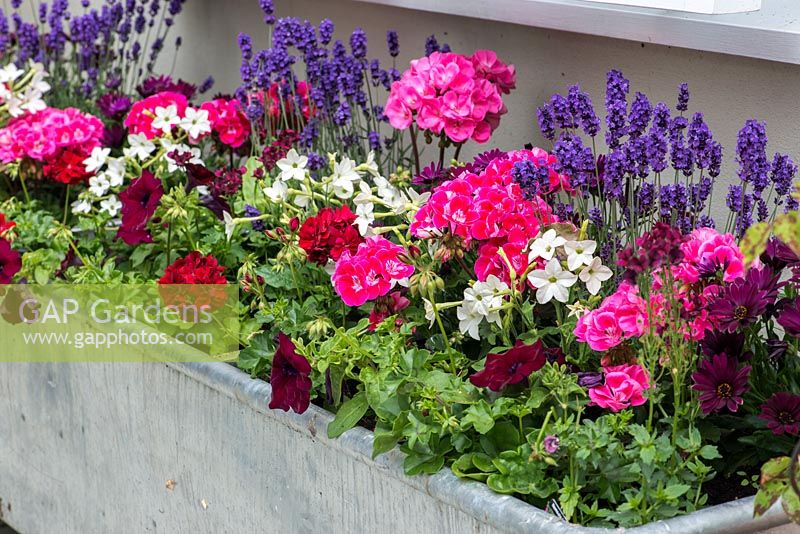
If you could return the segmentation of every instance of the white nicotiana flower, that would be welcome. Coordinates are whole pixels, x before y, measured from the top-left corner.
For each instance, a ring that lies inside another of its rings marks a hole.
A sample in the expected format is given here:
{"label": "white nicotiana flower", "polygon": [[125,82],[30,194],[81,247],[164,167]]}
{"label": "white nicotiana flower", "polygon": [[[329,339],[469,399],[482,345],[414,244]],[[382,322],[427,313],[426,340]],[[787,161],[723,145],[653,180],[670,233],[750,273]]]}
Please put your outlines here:
{"label": "white nicotiana flower", "polygon": [[569,297],[569,288],[577,282],[578,276],[571,272],[563,270],[559,260],[554,258],[549,260],[544,269],[537,269],[528,274],[528,280],[533,286],[537,288],[536,297],[538,303],[544,304],[555,298],[558,302],[566,303]]}
{"label": "white nicotiana flower", "polygon": [[13,63],[9,63],[9,64],[0,69],[0,83],[8,83],[14,81],[24,74],[24,71],[20,69]]}
{"label": "white nicotiana flower", "polygon": [[110,183],[103,173],[92,177],[91,177],[89,181],[89,189],[94,195],[99,197],[105,195],[110,187]]}
{"label": "white nicotiana flower", "polygon": [[366,162],[365,162],[357,167],[357,170],[361,171],[365,171],[375,177],[380,177],[378,166],[375,157],[374,151],[370,151],[367,158]]}
{"label": "white nicotiana flower", "polygon": [[165,134],[168,134],[172,131],[173,127],[179,124],[181,120],[178,114],[177,105],[171,104],[165,108],[160,106],[155,108],[155,116],[152,122],[152,128],[160,130]]}
{"label": "white nicotiana flower", "polygon": [[432,327],[435,321],[435,312],[433,304],[429,299],[423,298],[424,307],[425,313],[425,319],[429,321],[429,326]]}
{"label": "white nicotiana flower", "polygon": [[367,183],[360,181],[360,193],[353,200],[356,207],[356,212],[357,217],[354,223],[358,226],[359,231],[362,236],[366,235],[368,227],[375,221],[373,198],[371,189]]}
{"label": "white nicotiana flower", "polygon": [[100,203],[101,208],[100,211],[108,213],[110,217],[115,217],[119,212],[122,207],[122,203],[118,199],[116,196],[113,195],[107,199],[102,200]]}
{"label": "white nicotiana flower", "polygon": [[294,194],[293,203],[297,206],[301,208],[306,208],[310,204],[312,197],[312,193],[308,186],[304,183],[299,184],[299,192]]}
{"label": "white nicotiana flower", "polygon": [[544,233],[541,237],[536,238],[531,245],[529,253],[529,261],[532,262],[538,258],[542,258],[546,260],[552,259],[557,248],[564,245],[566,241],[563,237],[558,236],[555,230],[551,229]]}
{"label": "white nicotiana flower", "polygon": [[374,222],[375,218],[373,210],[374,210],[374,205],[370,203],[366,204],[361,204],[356,207],[356,212],[357,217],[354,222],[358,227],[359,233],[363,236],[365,236],[370,225]]}
{"label": "white nicotiana flower", "polygon": [[94,173],[101,169],[105,165],[111,150],[110,148],[95,147],[88,158],[83,161],[85,168],[88,173]]}
{"label": "white nicotiana flower", "polygon": [[10,116],[16,118],[21,116],[25,114],[25,110],[23,107],[24,102],[20,97],[13,93],[11,93],[6,99],[5,104],[7,107],[8,112]]}
{"label": "white nicotiana flower", "polygon": [[223,213],[223,218],[226,238],[229,243],[233,236],[235,229],[237,225],[236,221],[234,220],[229,212],[225,211]]}
{"label": "white nicotiana flower", "polygon": [[499,308],[503,305],[504,292],[508,290],[508,286],[494,275],[490,275],[485,282],[476,282],[472,287],[465,290],[463,302],[457,309],[457,316],[459,320],[459,328],[462,333],[467,333],[475,339],[479,339],[478,331],[481,321],[485,319],[489,323],[493,322],[499,326],[501,321]]}
{"label": "white nicotiana flower", "polygon": [[306,168],[308,161],[308,157],[304,155],[300,155],[293,147],[286,155],[287,156],[277,161],[276,164],[281,171],[279,178],[284,181],[293,180],[304,181],[306,176]]}
{"label": "white nicotiana flower", "polygon": [[80,199],[71,203],[71,206],[73,214],[87,214],[91,212],[92,206],[90,202],[85,199]]}
{"label": "white nicotiana flower", "polygon": [[459,306],[456,311],[459,322],[459,329],[462,334],[469,334],[473,339],[480,340],[479,332],[479,328],[484,316],[477,312],[469,309],[463,306]]}
{"label": "white nicotiana flower", "polygon": [[287,198],[288,192],[288,186],[284,181],[276,179],[271,186],[267,187],[263,189],[264,194],[273,202],[277,203],[281,202]]}
{"label": "white nicotiana flower", "polygon": [[569,270],[574,271],[582,266],[592,264],[593,256],[597,246],[597,242],[592,240],[582,240],[580,241],[566,241],[563,246],[567,256],[567,266]]}
{"label": "white nicotiana flower", "polygon": [[[24,92],[21,98],[20,106],[25,112],[34,114],[47,108],[47,106],[43,99],[43,92],[38,89],[33,87],[29,87]],[[49,89],[49,85],[45,84],[48,87]]]}
{"label": "white nicotiana flower", "polygon": [[148,139],[144,134],[140,133],[141,134],[132,134],[127,137],[129,147],[124,149],[123,152],[125,156],[140,160],[145,160],[156,148],[154,143]]}
{"label": "white nicotiana flower", "polygon": [[122,185],[124,181],[125,167],[125,161],[122,159],[115,159],[111,158],[106,161],[107,166],[105,174],[110,183],[111,187],[118,187]]}
{"label": "white nicotiana flower", "polygon": [[[197,109],[190,107],[186,107],[185,115],[177,124],[188,134],[191,139],[198,139],[212,130],[211,124],[208,111],[203,109]],[[169,131],[168,129],[165,133]]]}
{"label": "white nicotiana flower", "polygon": [[359,181],[361,178],[356,169],[355,163],[350,159],[345,156],[341,161],[334,163],[333,172],[331,176],[331,185],[334,195],[341,199],[347,199],[351,198],[354,192],[354,183]]}
{"label": "white nicotiana flower", "polygon": [[579,278],[586,286],[590,294],[595,295],[599,292],[602,282],[606,281],[611,278],[613,274],[610,268],[603,265],[600,258],[596,257],[579,273]]}

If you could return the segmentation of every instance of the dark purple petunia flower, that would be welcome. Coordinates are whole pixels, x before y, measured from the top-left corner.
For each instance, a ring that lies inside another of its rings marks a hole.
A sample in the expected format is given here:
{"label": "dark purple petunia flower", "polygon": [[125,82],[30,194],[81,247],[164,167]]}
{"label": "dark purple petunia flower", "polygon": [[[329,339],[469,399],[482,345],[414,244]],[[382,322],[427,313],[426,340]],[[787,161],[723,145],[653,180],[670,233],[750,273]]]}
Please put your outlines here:
{"label": "dark purple petunia flower", "polygon": [[21,257],[19,253],[13,249],[10,243],[5,239],[0,238],[0,284],[9,284],[12,282],[13,278],[21,269]]}
{"label": "dark purple petunia flower", "polygon": [[121,213],[121,225],[116,236],[129,245],[152,242],[152,237],[147,229],[147,225],[157,208],[164,193],[162,182],[149,171],[144,171],[142,176],[132,181],[129,187],[119,194],[119,198],[122,204]]}
{"label": "dark purple petunia flower", "polygon": [[699,399],[703,413],[707,415],[727,408],[730,412],[736,412],[743,401],[742,395],[749,390],[748,377],[752,367],[748,365],[739,369],[737,359],[729,357],[723,354],[719,354],[710,359],[703,360],[699,363],[697,371],[692,374],[693,385],[692,389],[699,392]]}
{"label": "dark purple petunia flower", "polygon": [[311,366],[304,356],[297,354],[296,347],[290,338],[283,333],[279,333],[277,341],[278,346],[273,359],[270,380],[270,384],[272,388],[272,397],[269,404],[270,409],[281,409],[288,412],[290,408],[300,415],[307,410],[310,403],[310,391],[312,387],[312,382],[310,378]]}
{"label": "dark purple petunia flower", "polygon": [[761,412],[758,417],[767,422],[767,427],[776,435],[786,434],[797,435],[800,433],[800,396],[787,392],[779,392],[770,397],[761,407]]}
{"label": "dark purple petunia flower", "polygon": [[800,296],[792,301],[785,302],[782,306],[782,310],[778,316],[777,320],[787,334],[794,337],[800,337]]}
{"label": "dark purple petunia flower", "polygon": [[710,304],[710,316],[720,330],[733,332],[742,327],[752,324],[765,312],[770,303],[767,292],[760,289],[744,280],[738,280],[724,287]]}
{"label": "dark purple petunia flower", "polygon": [[141,96],[145,98],[164,91],[175,92],[183,95],[188,99],[192,99],[197,91],[197,87],[183,80],[174,81],[169,75],[162,75],[160,76],[152,76],[144,80],[136,89]]}
{"label": "dark purple petunia flower", "polygon": [[470,382],[477,387],[486,387],[493,391],[500,391],[508,385],[522,382],[532,373],[542,368],[547,362],[542,342],[538,341],[531,345],[526,345],[521,341],[517,341],[513,348],[501,354],[491,354],[487,356],[485,368],[469,377]]}

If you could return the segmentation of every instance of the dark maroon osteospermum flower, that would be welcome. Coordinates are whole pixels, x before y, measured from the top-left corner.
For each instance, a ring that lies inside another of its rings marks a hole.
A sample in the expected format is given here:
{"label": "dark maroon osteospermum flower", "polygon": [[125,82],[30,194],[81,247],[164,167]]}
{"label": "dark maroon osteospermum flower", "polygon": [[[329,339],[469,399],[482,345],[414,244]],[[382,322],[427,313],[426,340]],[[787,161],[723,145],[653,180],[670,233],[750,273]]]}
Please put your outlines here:
{"label": "dark maroon osteospermum flower", "polygon": [[800,296],[793,301],[788,301],[782,305],[783,311],[778,315],[777,322],[783,327],[786,334],[795,337],[800,337]]}
{"label": "dark maroon osteospermum flower", "polygon": [[710,317],[720,330],[731,332],[753,323],[766,311],[769,301],[767,292],[748,282],[741,279],[727,285],[717,293],[716,297],[710,304]]}
{"label": "dark maroon osteospermum flower", "polygon": [[166,91],[170,92],[174,92],[182,94],[189,100],[193,98],[196,92],[197,87],[183,80],[178,80],[176,83],[169,75],[163,75],[159,76],[152,76],[143,81],[136,89],[144,99],[155,94]]}
{"label": "dark maroon osteospermum flower", "polygon": [[12,282],[13,278],[21,269],[21,257],[19,253],[13,249],[10,242],[5,239],[0,238],[0,284],[9,284]]}
{"label": "dark maroon osteospermum flower", "polygon": [[776,435],[786,434],[797,435],[800,431],[800,396],[787,392],[779,392],[770,397],[761,407],[761,412],[758,417],[767,422],[767,427]]}
{"label": "dark maroon osteospermum flower", "polygon": [[487,356],[485,368],[469,377],[470,382],[477,387],[486,387],[493,391],[501,391],[506,385],[515,384],[523,381],[532,373],[542,368],[547,363],[543,345],[541,340],[531,345],[526,345],[521,341],[517,341],[513,348],[501,354],[491,354]]}
{"label": "dark maroon osteospermum flower", "polygon": [[311,367],[306,358],[296,353],[296,347],[290,338],[282,333],[278,333],[278,347],[273,359],[270,381],[272,389],[272,397],[269,404],[270,409],[281,409],[288,412],[290,408],[300,415],[307,410],[310,403],[310,391],[312,387],[312,382],[310,378]]}
{"label": "dark maroon osteospermum flower", "polygon": [[785,244],[776,237],[772,237],[768,242],[765,251],[761,256],[762,262],[778,271],[788,266],[800,263],[800,258]]}
{"label": "dark maroon osteospermum flower", "polygon": [[709,359],[702,360],[698,366],[698,370],[691,375],[694,383],[692,389],[698,391],[702,411],[706,415],[726,408],[732,412],[736,412],[743,401],[742,395],[749,390],[748,377],[752,367],[748,365],[739,369],[737,360],[720,353]]}
{"label": "dark maroon osteospermum flower", "polygon": [[699,343],[701,350],[706,357],[711,358],[718,354],[724,354],[730,357],[737,358],[741,356],[745,341],[745,334],[736,332],[733,333],[707,330],[703,338]]}
{"label": "dark maroon osteospermum flower", "polygon": [[132,181],[129,187],[119,194],[119,198],[122,204],[122,215],[121,226],[116,236],[129,245],[152,242],[152,237],[147,229],[147,224],[155,212],[164,193],[161,181],[148,171],[144,171],[140,177]]}
{"label": "dark maroon osteospermum flower", "polygon": [[107,93],[98,99],[97,102],[98,107],[104,116],[108,119],[118,121],[122,120],[126,116],[132,105],[131,100],[126,96],[114,93]]}

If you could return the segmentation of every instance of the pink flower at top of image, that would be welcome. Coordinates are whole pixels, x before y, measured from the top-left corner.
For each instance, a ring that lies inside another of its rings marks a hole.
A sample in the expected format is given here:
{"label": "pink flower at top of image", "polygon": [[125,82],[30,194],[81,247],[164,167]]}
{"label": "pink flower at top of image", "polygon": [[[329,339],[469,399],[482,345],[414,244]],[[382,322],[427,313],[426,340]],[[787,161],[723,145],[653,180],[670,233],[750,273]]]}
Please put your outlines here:
{"label": "pink flower at top of image", "polygon": [[41,162],[47,162],[63,149],[73,149],[88,157],[94,147],[100,146],[104,130],[103,124],[98,118],[74,108],[59,109],[47,108],[35,114],[30,114],[11,121],[5,128],[0,129],[0,161],[8,163],[27,158]]}
{"label": "pink flower at top of image", "polygon": [[579,319],[574,332],[578,340],[587,343],[594,351],[606,351],[620,344],[626,339],[643,335],[649,324],[647,305],[646,301],[638,295],[638,288],[628,283],[622,283],[615,293],[606,298],[598,308],[584,315]]}
{"label": "pink flower at top of image", "polygon": [[684,256],[683,260],[677,268],[676,277],[688,284],[696,283],[702,275],[709,275],[721,270],[724,282],[729,282],[744,276],[745,271],[743,254],[737,245],[735,237],[731,234],[722,234],[711,228],[700,228],[693,231],[682,244],[680,249]]}
{"label": "pink flower at top of image", "polygon": [[[548,153],[541,149],[536,148],[532,150],[521,150],[502,155],[494,159],[481,173],[464,172],[456,178],[443,183],[436,188],[428,201],[417,213],[410,229],[414,236],[423,239],[434,237],[445,230],[464,238],[467,247],[472,240],[489,241],[498,248],[507,243],[520,243],[525,245],[538,234],[542,226],[558,221],[549,205],[541,197],[527,198],[512,174],[515,163],[528,160],[533,162],[535,166],[548,166],[548,172],[555,173],[557,182],[561,184],[561,178],[553,169],[554,162]],[[479,277],[490,274],[491,266],[483,265],[476,270]]]}
{"label": "pink flower at top of image", "polygon": [[604,384],[589,388],[588,393],[592,403],[602,408],[608,409],[614,412],[618,412],[629,407],[640,406],[646,402],[643,392],[650,388],[649,375],[639,364],[629,364],[603,368],[604,376]]}
{"label": "pink flower at top of image", "polygon": [[332,277],[332,282],[337,293],[348,306],[358,306],[387,294],[399,282],[404,280],[413,274],[414,267],[402,261],[399,256],[405,253],[405,249],[380,236],[371,236],[358,246],[356,253],[352,254],[348,251],[344,251],[337,262]]}
{"label": "pink flower at top of image", "polygon": [[188,106],[187,98],[182,94],[174,92],[164,91],[148,97],[133,104],[129,113],[123,124],[128,128],[130,134],[144,134],[147,139],[152,139],[162,135],[163,131],[152,126],[153,121],[156,116],[156,109],[161,108],[167,109],[171,106],[175,106],[176,113],[179,117],[183,117]]}
{"label": "pink flower at top of image", "polygon": [[498,60],[495,53],[490,51],[478,51],[471,58],[460,54],[434,52],[429,56],[413,60],[409,69],[404,72],[399,80],[393,83],[385,109],[386,114],[392,126],[398,129],[408,129],[415,121],[418,128],[428,130],[437,135],[443,132],[452,142],[461,143],[471,139],[479,143],[486,143],[499,124],[500,116],[507,112],[500,93],[507,93],[515,87],[515,69]]}
{"label": "pink flower at top of image", "polygon": [[249,122],[242,111],[239,102],[232,100],[220,99],[216,99],[211,101],[203,103],[201,109],[208,111],[212,129],[219,137],[220,141],[224,144],[233,148],[238,148],[249,138],[251,130]]}

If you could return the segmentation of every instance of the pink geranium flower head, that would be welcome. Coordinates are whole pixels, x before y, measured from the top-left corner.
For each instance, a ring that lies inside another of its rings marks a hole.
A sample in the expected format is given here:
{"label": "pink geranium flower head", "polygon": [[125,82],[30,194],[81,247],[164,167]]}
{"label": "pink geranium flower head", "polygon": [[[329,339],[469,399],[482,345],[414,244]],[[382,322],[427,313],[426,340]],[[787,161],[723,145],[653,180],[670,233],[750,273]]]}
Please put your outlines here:
{"label": "pink geranium flower head", "polygon": [[336,264],[332,279],[333,284],[337,293],[348,306],[359,306],[370,300],[374,300],[389,293],[396,284],[404,281],[413,274],[414,270],[413,266],[404,262],[400,255],[405,253],[405,249],[389,241],[381,236],[371,236],[358,246],[356,253],[351,255],[349,251],[343,252]]}
{"label": "pink geranium flower head", "polygon": [[649,375],[640,365],[634,364],[604,367],[605,382],[601,385],[590,388],[588,394],[593,404],[617,412],[630,407],[642,405],[646,402],[643,392],[650,388]]}
{"label": "pink geranium flower head", "polygon": [[480,51],[470,58],[459,54],[435,52],[429,56],[411,61],[409,69],[393,84],[384,111],[393,127],[406,130],[415,122],[420,129],[429,131],[436,135],[443,133],[453,142],[462,143],[470,138],[479,143],[487,142],[499,123],[499,117],[507,111],[500,96],[514,88],[514,70],[498,60],[495,54],[489,51]]}
{"label": "pink geranium flower head", "polygon": [[176,108],[178,116],[183,117],[188,106],[187,98],[182,94],[174,92],[164,91],[148,97],[133,104],[129,113],[124,122],[124,124],[132,134],[144,134],[149,140],[160,136],[163,132],[152,127],[156,108],[167,108],[173,104]]}
{"label": "pink geranium flower head", "polygon": [[690,284],[698,281],[702,273],[721,271],[724,282],[729,282],[744,276],[745,272],[743,254],[737,245],[735,237],[731,234],[722,234],[711,228],[700,228],[693,231],[679,248],[685,257],[678,269],[677,276],[683,281]]}

